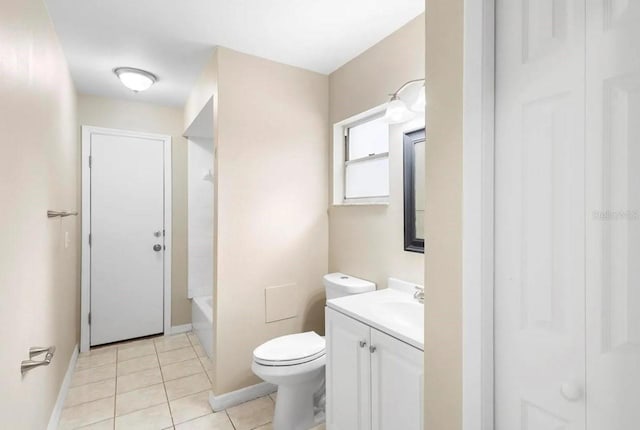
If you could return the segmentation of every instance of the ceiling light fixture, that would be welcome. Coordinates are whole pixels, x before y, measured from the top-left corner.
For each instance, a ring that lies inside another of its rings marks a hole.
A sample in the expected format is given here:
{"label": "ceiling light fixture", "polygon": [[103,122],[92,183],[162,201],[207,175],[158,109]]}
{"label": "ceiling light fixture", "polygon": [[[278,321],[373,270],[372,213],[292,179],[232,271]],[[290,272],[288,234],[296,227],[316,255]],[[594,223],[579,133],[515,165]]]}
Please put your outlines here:
{"label": "ceiling light fixture", "polygon": [[[413,79],[405,83],[394,93],[390,95],[390,100],[388,103],[385,115],[385,119],[388,123],[395,124],[405,122],[415,117],[417,112],[425,112],[425,107],[426,93],[424,84],[425,79]],[[415,101],[411,106],[411,110],[407,105],[400,97],[400,93],[404,91],[410,85],[421,81],[423,85],[419,92]]]}
{"label": "ceiling light fixture", "polygon": [[113,71],[120,80],[124,86],[135,92],[135,93],[149,89],[152,85],[158,81],[158,78],[153,74],[147,71],[129,67],[119,67],[113,70]]}

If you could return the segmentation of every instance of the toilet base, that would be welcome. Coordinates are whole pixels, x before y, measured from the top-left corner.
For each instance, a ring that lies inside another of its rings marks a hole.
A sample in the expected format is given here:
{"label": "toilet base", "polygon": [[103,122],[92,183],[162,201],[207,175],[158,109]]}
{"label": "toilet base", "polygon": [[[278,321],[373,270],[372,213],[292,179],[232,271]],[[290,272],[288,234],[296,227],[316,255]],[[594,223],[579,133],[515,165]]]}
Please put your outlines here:
{"label": "toilet base", "polygon": [[278,388],[273,424],[274,430],[308,430],[315,426],[314,394],[321,388],[324,376],[324,372],[317,372],[319,373],[313,382],[309,381],[302,384],[292,385],[279,385]]}

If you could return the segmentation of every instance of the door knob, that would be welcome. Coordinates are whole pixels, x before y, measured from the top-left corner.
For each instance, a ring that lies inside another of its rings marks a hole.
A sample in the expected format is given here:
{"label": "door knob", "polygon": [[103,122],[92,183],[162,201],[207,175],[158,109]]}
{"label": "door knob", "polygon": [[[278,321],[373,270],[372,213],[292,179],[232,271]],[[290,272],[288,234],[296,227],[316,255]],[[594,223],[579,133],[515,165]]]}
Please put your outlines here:
{"label": "door knob", "polygon": [[361,341],[363,340],[359,341],[359,345],[362,349],[363,348],[367,345],[367,342],[365,341]]}
{"label": "door knob", "polygon": [[162,235],[162,231],[154,231],[153,235],[155,236],[153,237],[160,237]]}
{"label": "door knob", "polygon": [[566,382],[561,385],[561,393],[566,400],[573,402],[580,400],[582,396],[582,389],[578,383],[572,382]]}
{"label": "door knob", "polygon": [[157,252],[161,251],[162,249],[162,245],[158,244],[156,244],[153,246],[153,250]]}

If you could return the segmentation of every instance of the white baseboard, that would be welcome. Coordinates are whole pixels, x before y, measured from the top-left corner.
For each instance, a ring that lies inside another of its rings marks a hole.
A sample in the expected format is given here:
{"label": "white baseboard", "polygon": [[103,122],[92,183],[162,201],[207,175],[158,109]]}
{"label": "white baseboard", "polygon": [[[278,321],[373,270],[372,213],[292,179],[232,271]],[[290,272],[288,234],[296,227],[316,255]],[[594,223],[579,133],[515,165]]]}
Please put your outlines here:
{"label": "white baseboard", "polygon": [[209,404],[215,412],[218,412],[233,406],[273,393],[277,390],[277,386],[266,382],[263,382],[258,384],[247,387],[231,392],[220,395],[216,395],[212,392],[209,393]]}
{"label": "white baseboard", "polygon": [[56,402],[52,411],[48,425],[46,430],[57,430],[61,414],[70,385],[73,374],[78,357],[79,351],[78,345],[76,344],[72,353],[66,373],[61,385]]}
{"label": "white baseboard", "polygon": [[173,326],[171,328],[170,335],[184,333],[188,332],[192,330],[192,324],[183,324],[185,325]]}

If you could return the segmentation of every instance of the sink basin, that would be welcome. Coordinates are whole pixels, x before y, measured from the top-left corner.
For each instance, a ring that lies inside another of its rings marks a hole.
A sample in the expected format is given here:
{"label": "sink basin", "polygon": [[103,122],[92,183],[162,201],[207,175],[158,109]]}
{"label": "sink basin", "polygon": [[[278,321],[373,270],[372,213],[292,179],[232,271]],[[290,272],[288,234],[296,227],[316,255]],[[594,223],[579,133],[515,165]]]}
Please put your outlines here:
{"label": "sink basin", "polygon": [[327,307],[331,308],[371,327],[398,339],[420,350],[424,350],[424,305],[413,299],[413,284],[401,285],[390,283],[389,288],[366,293],[346,296],[328,300]]}
{"label": "sink basin", "polygon": [[417,302],[397,301],[399,302],[385,302],[373,304],[375,311],[379,317],[399,325],[409,328],[422,328],[424,325],[424,306]]}

